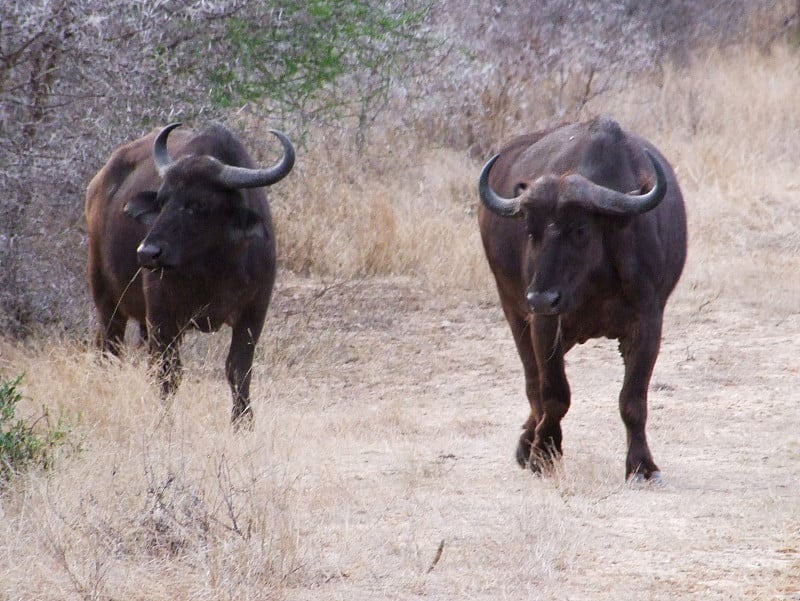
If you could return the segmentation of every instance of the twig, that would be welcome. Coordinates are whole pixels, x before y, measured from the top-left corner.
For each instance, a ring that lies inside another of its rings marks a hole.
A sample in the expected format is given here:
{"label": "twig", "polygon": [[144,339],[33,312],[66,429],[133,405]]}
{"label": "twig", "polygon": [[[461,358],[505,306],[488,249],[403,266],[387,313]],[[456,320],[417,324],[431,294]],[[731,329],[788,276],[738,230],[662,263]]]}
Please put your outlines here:
{"label": "twig", "polygon": [[442,555],[445,543],[445,539],[442,539],[439,544],[438,548],[432,561],[428,568],[426,573],[430,573],[438,563]]}

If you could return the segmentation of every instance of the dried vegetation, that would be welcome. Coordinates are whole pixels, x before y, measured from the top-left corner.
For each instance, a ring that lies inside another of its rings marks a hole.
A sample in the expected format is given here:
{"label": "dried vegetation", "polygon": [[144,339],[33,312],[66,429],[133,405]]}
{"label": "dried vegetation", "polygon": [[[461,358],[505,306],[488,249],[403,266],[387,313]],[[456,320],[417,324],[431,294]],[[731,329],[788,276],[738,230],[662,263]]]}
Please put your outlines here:
{"label": "dried vegetation", "polygon": [[[664,346],[651,391],[650,442],[668,480],[664,488],[634,488],[622,483],[624,436],[615,405],[621,371],[613,345],[598,341],[573,350],[568,359],[575,402],[565,422],[566,457],[552,478],[537,479],[515,467],[511,451],[526,411],[518,362],[482,257],[475,221],[474,177],[490,147],[555,115],[550,105],[532,112],[541,87],[518,76],[507,85],[455,90],[440,113],[390,114],[359,149],[331,128],[312,129],[291,178],[272,192],[282,267],[255,367],[255,428],[237,435],[229,429],[229,393],[220,369],[228,335],[190,336],[185,353],[186,377],[173,402],[162,404],[148,376],[142,350],[133,346],[122,361],[103,361],[84,344],[89,329],[67,325],[65,334],[0,339],[0,375],[24,373],[22,411],[34,416],[45,403],[65,418],[81,451],[63,454],[53,470],[25,472],[0,491],[0,599],[504,599],[795,599],[800,593],[800,536],[797,353],[800,330],[800,219],[798,56],[792,45],[758,43],[690,55],[571,105],[577,118],[606,112],[656,142],[675,165],[686,196],[690,221],[690,259],[667,315]],[[54,272],[41,271],[42,287],[70,299],[76,315],[89,316],[79,272],[66,291],[46,283],[62,262],[83,261],[77,216],[59,243]],[[230,117],[267,161],[257,122],[242,114]],[[480,113],[459,112],[459,100],[481,103]],[[69,197],[78,204],[81,177],[71,178]],[[42,297],[43,307],[63,307]]]}

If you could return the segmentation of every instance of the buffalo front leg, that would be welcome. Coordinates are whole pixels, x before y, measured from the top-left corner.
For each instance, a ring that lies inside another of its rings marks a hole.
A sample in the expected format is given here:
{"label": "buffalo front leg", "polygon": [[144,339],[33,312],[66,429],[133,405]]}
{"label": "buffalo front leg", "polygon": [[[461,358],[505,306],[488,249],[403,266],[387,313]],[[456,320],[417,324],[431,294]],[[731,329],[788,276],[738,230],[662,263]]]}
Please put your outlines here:
{"label": "buffalo front leg", "polygon": [[535,355],[532,344],[532,339],[529,322],[525,315],[520,315],[513,311],[506,311],[504,306],[507,320],[510,326],[519,356],[522,363],[525,377],[525,389],[530,408],[529,416],[523,426],[523,432],[520,436],[516,451],[516,462],[523,468],[529,465],[529,460],[531,452],[531,447],[534,441],[536,427],[542,417],[542,407],[539,395],[539,378]]}
{"label": "buffalo front leg", "polygon": [[660,347],[662,318],[660,314],[641,324],[634,336],[620,340],[620,349],[625,365],[625,373],[623,385],[619,398],[620,413],[626,428],[627,443],[626,472],[626,479],[642,479],[660,481],[660,470],[653,460],[646,438],[646,424],[648,412],[648,403],[647,396],[650,380]]}
{"label": "buffalo front leg", "polygon": [[551,466],[562,455],[562,431],[560,423],[570,406],[570,391],[565,372],[564,361],[564,349],[559,333],[558,317],[548,316],[534,316],[532,320],[531,339],[536,358],[539,380],[538,398],[540,405],[540,416],[532,432],[530,429],[533,424],[528,424],[527,436],[532,438],[529,461],[531,469],[536,472]]}
{"label": "buffalo front leg", "polygon": [[148,343],[151,368],[155,370],[160,387],[161,396],[165,399],[174,394],[180,383],[182,372],[182,367],[179,350],[180,338],[178,331],[172,332],[162,327],[155,327],[151,325],[148,328]]}

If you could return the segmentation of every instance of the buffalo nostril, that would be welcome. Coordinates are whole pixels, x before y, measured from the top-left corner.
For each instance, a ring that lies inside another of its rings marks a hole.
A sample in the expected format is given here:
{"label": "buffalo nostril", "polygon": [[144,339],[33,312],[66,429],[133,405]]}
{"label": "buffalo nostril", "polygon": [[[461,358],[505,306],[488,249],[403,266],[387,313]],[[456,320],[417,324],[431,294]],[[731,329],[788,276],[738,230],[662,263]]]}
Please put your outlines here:
{"label": "buffalo nostril", "polygon": [[531,312],[550,315],[559,313],[561,299],[560,291],[552,290],[541,292],[529,292],[527,296],[527,302]]}
{"label": "buffalo nostril", "polygon": [[140,265],[146,267],[150,267],[157,266],[159,257],[162,255],[162,248],[156,244],[142,242],[137,249],[137,259]]}

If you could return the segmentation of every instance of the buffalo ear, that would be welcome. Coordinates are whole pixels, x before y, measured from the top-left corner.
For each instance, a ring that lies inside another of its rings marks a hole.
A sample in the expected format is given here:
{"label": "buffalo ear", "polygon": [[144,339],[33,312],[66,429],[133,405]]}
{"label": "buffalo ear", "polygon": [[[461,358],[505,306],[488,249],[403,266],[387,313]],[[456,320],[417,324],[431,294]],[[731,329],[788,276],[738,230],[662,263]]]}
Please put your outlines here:
{"label": "buffalo ear", "polygon": [[256,237],[264,235],[263,221],[261,216],[255,211],[242,207],[237,207],[233,213],[230,228],[230,235],[233,241],[237,241],[249,237]]}
{"label": "buffalo ear", "polygon": [[145,191],[138,193],[125,204],[123,210],[126,215],[147,226],[152,225],[158,216],[160,208],[157,202],[157,194],[153,191]]}

